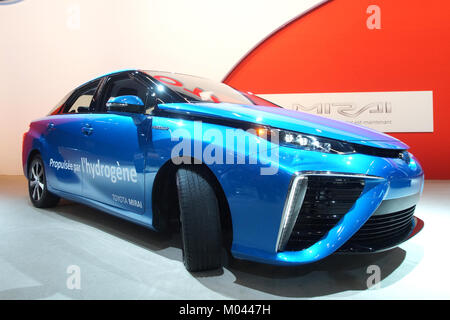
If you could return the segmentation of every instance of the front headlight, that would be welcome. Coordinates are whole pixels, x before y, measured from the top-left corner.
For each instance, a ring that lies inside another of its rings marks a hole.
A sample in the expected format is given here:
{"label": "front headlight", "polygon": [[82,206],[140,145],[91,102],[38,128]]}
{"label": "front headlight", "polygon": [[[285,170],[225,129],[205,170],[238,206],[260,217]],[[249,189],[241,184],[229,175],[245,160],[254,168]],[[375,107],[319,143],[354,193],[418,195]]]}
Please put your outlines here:
{"label": "front headlight", "polygon": [[258,136],[269,139],[273,143],[277,143],[284,146],[298,148],[307,151],[315,151],[336,154],[347,154],[356,152],[352,145],[352,144],[342,141],[311,135],[290,131],[279,129],[258,129],[257,132]]}

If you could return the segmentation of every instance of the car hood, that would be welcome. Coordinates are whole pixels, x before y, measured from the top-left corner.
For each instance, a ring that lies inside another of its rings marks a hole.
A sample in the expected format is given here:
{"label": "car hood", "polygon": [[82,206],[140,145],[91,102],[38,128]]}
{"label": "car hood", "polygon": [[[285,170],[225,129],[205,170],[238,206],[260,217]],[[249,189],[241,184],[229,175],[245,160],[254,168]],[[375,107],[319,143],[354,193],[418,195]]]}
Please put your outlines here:
{"label": "car hood", "polygon": [[173,103],[158,105],[158,109],[171,113],[219,119],[247,122],[314,135],[356,143],[379,148],[400,149],[408,149],[409,147],[400,141],[388,135],[362,126],[318,116],[303,112],[281,108],[250,105],[244,105],[225,103]]}

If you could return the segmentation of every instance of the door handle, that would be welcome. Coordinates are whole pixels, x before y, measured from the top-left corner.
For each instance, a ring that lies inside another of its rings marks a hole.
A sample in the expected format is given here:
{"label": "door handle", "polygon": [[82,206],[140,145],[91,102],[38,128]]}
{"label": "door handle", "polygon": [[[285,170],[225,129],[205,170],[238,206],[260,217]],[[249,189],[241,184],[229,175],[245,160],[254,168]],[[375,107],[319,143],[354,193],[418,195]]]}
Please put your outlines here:
{"label": "door handle", "polygon": [[93,131],[93,128],[89,126],[83,126],[81,129],[82,133],[85,135],[91,135]]}
{"label": "door handle", "polygon": [[49,131],[55,128],[55,124],[53,122],[49,122],[51,123],[48,123],[47,127],[47,131],[48,129]]}

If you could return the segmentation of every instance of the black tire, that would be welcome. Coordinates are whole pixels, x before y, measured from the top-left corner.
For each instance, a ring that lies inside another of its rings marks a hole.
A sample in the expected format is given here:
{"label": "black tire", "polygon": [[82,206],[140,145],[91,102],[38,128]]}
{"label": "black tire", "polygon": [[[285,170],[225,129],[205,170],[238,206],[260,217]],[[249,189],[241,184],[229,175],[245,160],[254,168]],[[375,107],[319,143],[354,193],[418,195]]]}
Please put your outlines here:
{"label": "black tire", "polygon": [[40,155],[35,155],[30,163],[28,170],[28,184],[29,196],[32,203],[35,207],[42,208],[47,208],[56,206],[60,199],[59,197],[49,192],[47,188],[45,169],[42,159]]}
{"label": "black tire", "polygon": [[180,213],[183,259],[186,269],[191,272],[203,271],[216,269],[222,267],[222,241],[219,206],[216,195],[212,187],[208,182],[205,175],[198,170],[191,168],[180,168],[176,174],[176,181],[178,194]]}

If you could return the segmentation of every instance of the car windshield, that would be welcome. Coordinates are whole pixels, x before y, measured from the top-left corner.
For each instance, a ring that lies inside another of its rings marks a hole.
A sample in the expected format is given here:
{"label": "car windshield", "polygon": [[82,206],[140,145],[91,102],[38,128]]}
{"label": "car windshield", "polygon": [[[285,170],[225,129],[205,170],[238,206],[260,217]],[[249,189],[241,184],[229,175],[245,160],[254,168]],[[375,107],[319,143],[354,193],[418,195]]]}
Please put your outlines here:
{"label": "car windshield", "polygon": [[252,93],[245,94],[225,84],[200,77],[176,73],[156,71],[146,71],[145,72],[152,77],[167,86],[188,101],[192,103],[203,102],[213,102],[217,103],[222,102],[237,104],[254,105],[260,105],[277,106],[263,99],[258,100],[258,97],[251,94]]}

